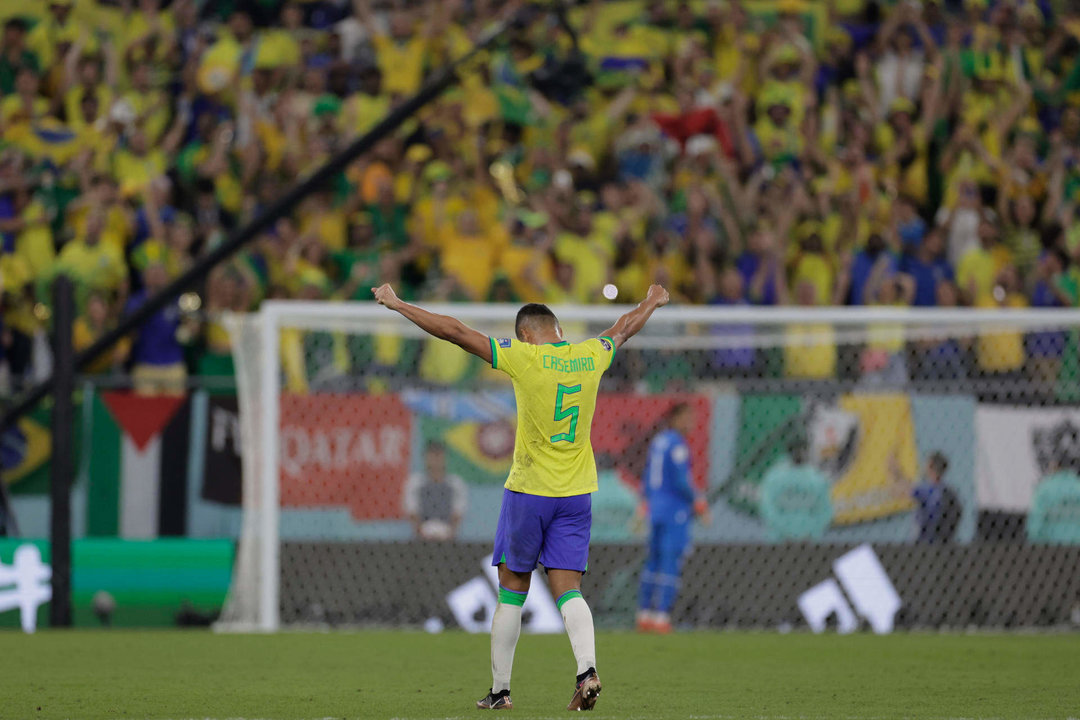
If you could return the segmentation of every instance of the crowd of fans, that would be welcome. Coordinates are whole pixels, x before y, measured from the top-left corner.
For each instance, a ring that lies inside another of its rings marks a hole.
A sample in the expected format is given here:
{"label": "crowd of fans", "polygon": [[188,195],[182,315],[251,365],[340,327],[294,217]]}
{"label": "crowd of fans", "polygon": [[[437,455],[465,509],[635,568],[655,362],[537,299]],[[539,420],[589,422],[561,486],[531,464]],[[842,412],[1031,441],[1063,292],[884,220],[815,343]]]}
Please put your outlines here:
{"label": "crowd of fans", "polygon": [[[597,303],[610,283],[622,302],[640,299],[651,281],[665,283],[677,302],[756,305],[1075,306],[1079,302],[1080,223],[1074,222],[1080,176],[1080,17],[1047,0],[882,1],[868,0],[683,1],[583,2],[563,22],[538,10],[462,70],[459,82],[207,279],[200,297],[160,313],[148,327],[94,366],[95,372],[132,368],[144,390],[175,390],[190,371],[218,376],[231,372],[230,337],[217,319],[222,310],[249,310],[264,298],[369,299],[371,286],[389,280],[407,299]],[[2,353],[11,386],[30,374],[49,317],[50,281],[62,271],[77,283],[76,346],[85,347],[130,311],[419,89],[426,75],[466,52],[506,6],[485,0],[390,3],[349,0],[43,0],[5,22],[0,53],[0,274],[3,284]],[[1001,339],[982,370],[1007,373],[1032,366],[1054,374],[1067,345],[1065,333]],[[858,359],[865,370],[891,378],[897,341],[885,334]],[[819,377],[836,371],[834,358],[788,358],[788,374]]]}

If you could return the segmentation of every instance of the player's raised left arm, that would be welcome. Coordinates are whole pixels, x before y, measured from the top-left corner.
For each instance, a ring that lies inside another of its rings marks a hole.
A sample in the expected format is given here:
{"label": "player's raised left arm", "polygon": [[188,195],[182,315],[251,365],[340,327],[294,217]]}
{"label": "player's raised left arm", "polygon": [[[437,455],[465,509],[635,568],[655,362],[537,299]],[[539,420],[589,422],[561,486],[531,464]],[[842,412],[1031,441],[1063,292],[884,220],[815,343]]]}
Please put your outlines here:
{"label": "player's raised left arm", "polygon": [[669,302],[669,292],[660,285],[655,284],[649,287],[647,297],[637,307],[625,314],[610,328],[600,335],[606,337],[611,338],[617,349],[642,329],[655,310]]}
{"label": "player's raised left arm", "polygon": [[487,336],[469,327],[455,318],[430,312],[400,299],[389,284],[384,284],[371,290],[377,302],[392,310],[398,312],[430,335],[450,342],[491,364],[492,357],[491,342]]}

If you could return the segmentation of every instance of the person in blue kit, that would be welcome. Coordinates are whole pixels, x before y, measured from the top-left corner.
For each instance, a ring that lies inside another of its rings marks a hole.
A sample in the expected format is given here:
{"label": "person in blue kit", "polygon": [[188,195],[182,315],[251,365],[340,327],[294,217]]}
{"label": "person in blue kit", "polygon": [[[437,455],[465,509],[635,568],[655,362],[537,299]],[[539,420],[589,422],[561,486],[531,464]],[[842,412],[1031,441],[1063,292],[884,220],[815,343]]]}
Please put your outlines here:
{"label": "person in blue kit", "polygon": [[900,496],[907,495],[914,501],[918,543],[939,544],[953,542],[962,512],[962,507],[956,492],[943,480],[950,464],[947,458],[941,451],[934,451],[928,456],[922,480],[915,485],[903,477],[895,457],[890,458],[890,473]]}
{"label": "person in blue kit", "polygon": [[[183,348],[177,336],[183,320],[179,306],[174,301],[150,317],[135,334],[131,351],[133,388],[135,393],[141,395],[182,395],[185,391],[187,375]],[[131,314],[168,284],[169,279],[165,266],[158,260],[149,263],[142,274],[144,289],[132,295],[127,302],[124,313]]]}
{"label": "person in blue kit", "polygon": [[643,632],[671,632],[670,616],[678,591],[683,564],[690,548],[692,519],[695,514],[707,525],[710,518],[706,500],[691,484],[690,453],[686,439],[694,426],[694,410],[689,404],[678,403],[667,413],[665,427],[650,443],[642,485],[642,492],[649,519],[648,557],[641,576],[637,629]]}

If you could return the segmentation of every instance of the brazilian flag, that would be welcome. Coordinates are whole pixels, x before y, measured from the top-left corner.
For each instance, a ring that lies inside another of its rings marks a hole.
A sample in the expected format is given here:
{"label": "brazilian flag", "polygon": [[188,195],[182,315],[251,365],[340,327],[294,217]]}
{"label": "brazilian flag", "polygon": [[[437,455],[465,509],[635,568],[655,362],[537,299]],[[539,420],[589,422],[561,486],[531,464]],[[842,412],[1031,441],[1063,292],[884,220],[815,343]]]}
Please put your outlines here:
{"label": "brazilian flag", "polygon": [[11,486],[13,491],[22,493],[32,489],[42,493],[48,493],[48,462],[51,456],[51,436],[47,420],[39,413],[21,418],[15,426],[6,430],[0,438],[0,466],[3,482]]}
{"label": "brazilian flag", "polygon": [[48,118],[31,124],[19,123],[9,128],[5,135],[5,139],[19,149],[37,160],[47,160],[58,166],[66,163],[74,158],[81,150],[76,133],[66,126],[54,120]]}
{"label": "brazilian flag", "polygon": [[512,391],[466,393],[449,391],[406,391],[401,398],[413,413],[423,446],[435,441],[446,446],[448,471],[456,474],[470,484],[501,485],[506,481],[512,461],[516,422],[516,406]]}

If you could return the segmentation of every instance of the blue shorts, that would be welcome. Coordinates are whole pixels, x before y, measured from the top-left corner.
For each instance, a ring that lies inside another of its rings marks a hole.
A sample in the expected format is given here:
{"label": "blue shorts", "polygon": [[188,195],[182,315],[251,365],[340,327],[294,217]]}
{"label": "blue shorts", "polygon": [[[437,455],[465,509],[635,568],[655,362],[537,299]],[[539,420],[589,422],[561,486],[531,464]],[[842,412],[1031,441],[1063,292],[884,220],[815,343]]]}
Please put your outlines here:
{"label": "blue shorts", "polygon": [[563,569],[584,572],[587,568],[591,523],[591,493],[565,497],[547,497],[511,491],[507,489],[504,493],[497,528],[492,565],[504,562],[509,570],[522,573],[534,571],[538,562],[548,569]]}

